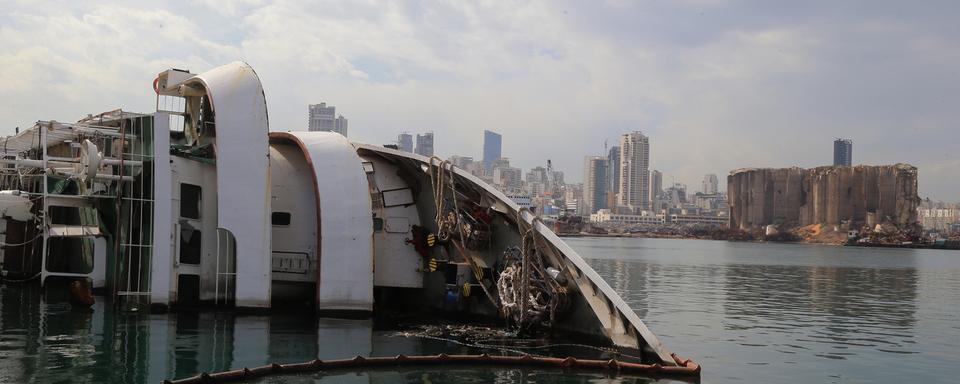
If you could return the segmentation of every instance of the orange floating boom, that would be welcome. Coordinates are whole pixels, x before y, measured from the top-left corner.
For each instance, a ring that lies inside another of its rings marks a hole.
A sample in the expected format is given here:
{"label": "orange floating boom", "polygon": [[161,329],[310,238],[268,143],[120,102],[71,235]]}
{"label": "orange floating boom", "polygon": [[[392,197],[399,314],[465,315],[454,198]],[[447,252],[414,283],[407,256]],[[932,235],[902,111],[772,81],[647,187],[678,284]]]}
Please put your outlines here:
{"label": "orange floating boom", "polygon": [[164,384],[221,383],[238,381],[274,375],[363,368],[444,365],[483,365],[522,366],[556,368],[576,370],[613,371],[624,373],[677,377],[699,378],[701,368],[696,362],[671,354],[678,366],[665,366],[658,364],[643,364],[619,361],[615,359],[604,360],[578,359],[571,357],[563,358],[524,356],[494,356],[486,354],[474,355],[454,355],[441,354],[425,356],[363,357],[359,356],[350,359],[328,360],[317,359],[309,362],[289,364],[274,364],[253,368],[246,368],[215,373],[204,373],[192,377],[176,380],[164,380]]}

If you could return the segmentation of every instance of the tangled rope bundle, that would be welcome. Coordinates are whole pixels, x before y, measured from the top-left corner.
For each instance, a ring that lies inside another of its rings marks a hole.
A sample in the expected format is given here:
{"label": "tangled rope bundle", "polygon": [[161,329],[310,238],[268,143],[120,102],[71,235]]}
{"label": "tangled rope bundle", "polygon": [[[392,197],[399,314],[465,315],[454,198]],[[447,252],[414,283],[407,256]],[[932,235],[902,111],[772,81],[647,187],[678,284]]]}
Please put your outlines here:
{"label": "tangled rope bundle", "polygon": [[503,316],[523,328],[527,325],[542,323],[550,305],[547,294],[540,285],[527,286],[524,290],[525,271],[522,266],[522,256],[519,255],[520,251],[517,247],[511,247],[505,253],[505,258],[508,258],[507,265],[500,274],[497,284],[497,288],[501,303],[501,311]]}
{"label": "tangled rope bundle", "polygon": [[[503,255],[502,267],[493,287],[488,288],[481,279],[482,271],[467,249],[483,248],[470,243],[489,243],[489,234],[476,228],[481,223],[490,223],[482,217],[483,212],[475,212],[476,218],[468,210],[461,210],[453,165],[448,161],[432,156],[426,169],[430,176],[436,212],[437,236],[440,240],[453,245],[461,256],[468,262],[486,296],[503,317],[521,329],[528,329],[535,325],[552,326],[556,320],[557,315],[568,307],[566,287],[558,279],[559,271],[553,270],[554,274],[549,273],[538,244],[535,226],[539,219],[535,216],[529,224],[523,218],[524,207],[517,211],[517,227],[522,236],[521,245],[508,248]],[[490,291],[496,287],[497,298]]]}
{"label": "tangled rope bundle", "polygon": [[[462,220],[463,216],[458,203],[458,193],[456,185],[456,178],[453,166],[449,161],[433,156],[429,162],[429,171],[434,194],[436,212],[437,236],[440,240],[453,244],[463,259],[467,261],[476,276],[484,276],[481,268],[467,251],[467,240],[471,226],[464,226]],[[478,282],[485,295],[493,306],[499,308],[498,302],[486,285],[478,277]],[[450,207],[446,207],[447,189],[449,186]]]}
{"label": "tangled rope bundle", "polygon": [[555,323],[558,315],[565,310],[568,304],[566,287],[558,281],[556,277],[550,274],[544,264],[543,255],[538,249],[534,236],[535,232],[532,225],[524,234],[520,247],[510,247],[504,253],[504,265],[496,284],[501,303],[501,315],[521,329],[527,329],[535,325],[550,326]]}

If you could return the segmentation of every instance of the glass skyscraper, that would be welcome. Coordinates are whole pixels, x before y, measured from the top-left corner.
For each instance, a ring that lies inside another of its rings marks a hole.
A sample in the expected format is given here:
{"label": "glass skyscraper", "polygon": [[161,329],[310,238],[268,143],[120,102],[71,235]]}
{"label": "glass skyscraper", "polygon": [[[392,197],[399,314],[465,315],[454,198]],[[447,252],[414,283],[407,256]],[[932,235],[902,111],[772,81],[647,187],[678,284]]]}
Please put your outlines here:
{"label": "glass skyscraper", "polygon": [[497,160],[502,157],[502,138],[500,134],[486,129],[484,132],[483,163],[485,168],[489,171],[493,163]]}
{"label": "glass skyscraper", "polygon": [[852,139],[839,139],[839,138],[834,141],[834,155],[833,166],[852,166]]}

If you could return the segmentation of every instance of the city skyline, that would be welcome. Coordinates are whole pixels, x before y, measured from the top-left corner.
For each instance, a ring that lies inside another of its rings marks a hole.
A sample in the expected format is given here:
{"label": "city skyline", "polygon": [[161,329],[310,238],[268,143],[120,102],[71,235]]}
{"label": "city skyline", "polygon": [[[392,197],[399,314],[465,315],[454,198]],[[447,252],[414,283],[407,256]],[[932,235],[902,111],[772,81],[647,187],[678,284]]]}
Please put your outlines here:
{"label": "city skyline", "polygon": [[[584,195],[591,200],[585,202],[584,208],[591,213],[601,208],[611,208],[619,206],[620,164],[621,145],[610,146],[605,156],[587,155],[581,171],[584,176],[583,180],[570,180],[570,186],[578,184],[582,186]],[[518,189],[520,181],[540,183],[543,177],[531,176],[541,172],[546,176],[547,170],[541,164],[528,168],[511,166],[509,156],[504,156],[499,157],[487,167],[482,160],[476,163],[481,164],[486,176],[490,178],[491,183],[497,187]],[[649,158],[643,158],[648,170],[646,180],[648,187],[642,187],[647,193],[647,206],[657,206],[662,201],[657,194],[662,190],[663,173],[650,167]],[[710,195],[725,193],[725,184],[714,174],[705,174],[700,181],[702,188],[699,192]],[[474,157],[463,154],[455,154],[441,157],[450,160],[454,165],[480,176],[474,166]],[[492,148],[499,148],[503,140],[502,135],[485,129],[484,134],[484,142],[493,144]],[[643,135],[644,145],[641,153],[650,154],[649,139],[640,132],[631,132],[620,136]],[[411,134],[404,132],[399,135],[398,142],[402,149],[403,138]],[[671,175],[671,186],[688,184],[679,182]],[[603,167],[605,174],[599,175],[594,172],[597,167]],[[604,187],[599,189],[594,186],[596,182],[605,183]],[[526,179],[520,177],[525,169],[529,169]],[[503,183],[504,175],[514,183]],[[496,168],[510,168],[498,173]],[[562,175],[563,170],[554,170]],[[709,183],[710,189],[705,188]]]}
{"label": "city skyline", "polygon": [[[487,128],[509,137],[502,149],[522,169],[542,165],[548,153],[558,169],[577,170],[584,156],[603,153],[603,142],[625,131],[641,130],[658,141],[649,161],[665,173],[694,186],[706,172],[721,175],[742,167],[813,167],[829,164],[833,137],[853,137],[857,142],[856,164],[908,163],[918,167],[920,195],[938,200],[960,200],[960,181],[952,176],[960,167],[955,130],[960,111],[948,102],[960,87],[953,69],[960,65],[959,3],[916,5],[881,2],[868,6],[835,7],[814,3],[643,2],[563,3],[537,1],[520,4],[480,3],[411,5],[343,2],[323,8],[292,2],[187,2],[120,4],[85,2],[58,4],[15,2],[0,17],[3,26],[0,62],[7,70],[0,77],[9,98],[0,107],[0,135],[42,120],[74,121],[92,112],[116,109],[148,113],[155,110],[156,98],[143,96],[158,72],[173,67],[197,72],[240,59],[253,66],[264,85],[271,131],[303,129],[303,106],[329,95],[350,117],[352,140],[374,144],[392,143],[398,132],[434,130],[437,154],[481,154],[480,132]],[[588,113],[567,113],[571,106]],[[107,55],[89,55],[85,52],[111,52]]]}

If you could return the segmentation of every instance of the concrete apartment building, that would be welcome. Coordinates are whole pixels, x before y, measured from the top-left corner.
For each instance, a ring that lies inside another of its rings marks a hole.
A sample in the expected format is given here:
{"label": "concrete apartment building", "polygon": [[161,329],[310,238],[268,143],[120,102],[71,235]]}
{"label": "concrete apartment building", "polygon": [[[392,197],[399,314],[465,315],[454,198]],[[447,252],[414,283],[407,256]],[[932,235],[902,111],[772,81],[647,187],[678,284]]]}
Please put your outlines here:
{"label": "concrete apartment building", "polygon": [[519,190],[522,185],[522,173],[521,169],[507,166],[503,166],[499,167],[496,167],[493,172],[493,180],[495,185],[505,192],[514,192]]}
{"label": "concrete apartment building", "polygon": [[422,134],[416,134],[416,144],[415,153],[421,155],[429,157],[434,155],[434,138],[433,133],[430,132]]}
{"label": "concrete apartment building", "polygon": [[336,132],[346,137],[348,130],[348,120],[341,115],[337,117],[335,107],[331,105],[329,106],[323,102],[319,104],[312,104],[308,106],[308,131],[323,131]]}
{"label": "concrete apartment building", "polygon": [[405,152],[410,152],[412,153],[414,149],[413,144],[413,136],[409,133],[404,132],[399,135],[397,141],[398,145],[398,149]]}
{"label": "concrete apartment building", "polygon": [[650,204],[649,159],[649,138],[637,131],[620,136],[620,189],[618,206],[626,209],[635,213],[648,208]]}
{"label": "concrete apartment building", "polygon": [[706,195],[716,195],[719,191],[719,182],[718,178],[716,174],[707,174],[702,181],[701,192]]}
{"label": "concrete apartment building", "polygon": [[663,173],[657,170],[653,170],[651,173],[651,186],[650,190],[651,208],[652,212],[659,212],[662,208],[662,196],[663,192],[662,185]]}

